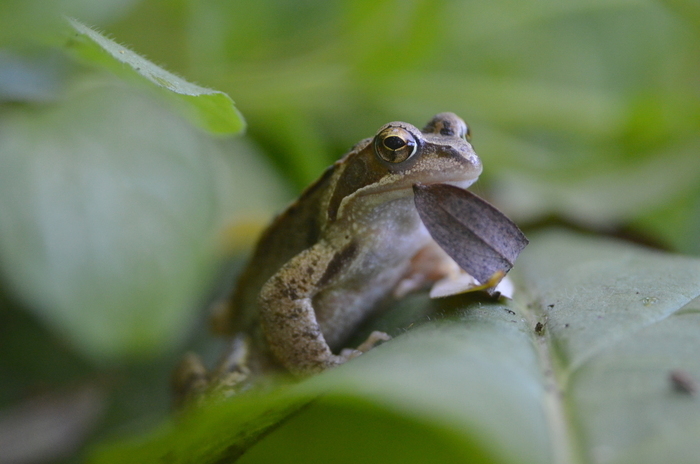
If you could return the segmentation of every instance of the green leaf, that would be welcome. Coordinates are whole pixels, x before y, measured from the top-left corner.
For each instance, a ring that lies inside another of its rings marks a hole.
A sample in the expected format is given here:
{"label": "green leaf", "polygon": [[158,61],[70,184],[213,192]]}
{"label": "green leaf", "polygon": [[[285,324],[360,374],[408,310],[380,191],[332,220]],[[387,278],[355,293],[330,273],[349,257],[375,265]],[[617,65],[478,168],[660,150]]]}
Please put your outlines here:
{"label": "green leaf", "polygon": [[640,218],[635,222],[635,226],[650,236],[657,236],[667,247],[689,254],[700,255],[700,217],[700,185],[698,185],[691,194],[686,197],[682,197],[659,208]]}
{"label": "green leaf", "polygon": [[124,356],[142,356],[164,351],[180,338],[193,317],[191,308],[200,301],[222,256],[220,237],[224,225],[244,212],[260,215],[270,211],[272,200],[280,189],[260,186],[276,183],[240,144],[225,147],[238,155],[233,161],[225,158],[220,145],[142,93],[118,87],[93,86],[86,90],[73,92],[64,103],[37,107],[19,107],[3,112],[0,125],[0,269],[14,291],[33,307],[39,317],[87,356],[103,361]]}
{"label": "green leaf", "polygon": [[573,222],[589,227],[601,227],[618,225],[664,205],[695,190],[700,176],[700,157],[696,156],[700,145],[700,140],[691,140],[665,150],[658,155],[621,166],[607,165],[586,177],[577,175],[578,179],[555,174],[552,179],[541,173],[527,173],[505,170],[497,176],[496,202],[508,206],[507,213],[517,221],[530,221],[540,219],[554,213]]}
{"label": "green leaf", "polygon": [[543,358],[554,374],[552,379],[563,394],[560,413],[566,418],[583,462],[622,463],[695,462],[700,451],[697,437],[700,432],[700,403],[689,395],[675,391],[669,379],[671,371],[680,369],[700,380],[700,368],[696,354],[700,347],[700,260],[650,251],[619,242],[588,238],[576,238],[570,234],[550,233],[536,237],[526,259],[521,261],[520,272],[525,275],[528,289],[539,304],[539,318],[547,318],[548,343],[542,345],[550,355]]}
{"label": "green leaf", "polygon": [[[281,2],[274,0],[188,3],[187,9],[174,9],[166,2],[144,0],[143,7],[130,18],[109,28],[148,54],[235,96],[252,124],[252,135],[287,176],[291,176],[300,189],[320,172],[319,164],[327,164],[388,121],[403,120],[420,126],[435,113],[448,110],[458,113],[471,124],[476,152],[482,157],[485,169],[481,184],[501,200],[496,206],[532,219],[555,216],[607,230],[629,225],[665,204],[694,197],[686,182],[694,171],[682,171],[683,183],[674,179],[680,152],[696,138],[700,125],[700,101],[696,93],[698,6],[693,0],[592,0],[524,2],[505,0],[490,2],[462,1],[437,2],[413,1],[399,9],[393,2]],[[660,167],[662,176],[650,180],[637,166]],[[700,219],[692,207],[681,227],[691,229]],[[676,224],[668,224],[654,238],[673,234]],[[694,250],[693,241],[684,241],[677,250]],[[695,152],[685,151],[691,165]],[[519,209],[525,198],[527,210]],[[672,166],[663,166],[668,156]]]}
{"label": "green leaf", "polygon": [[97,2],[90,0],[3,0],[0,4],[0,44],[14,46],[22,41],[55,43],[58,33],[65,24],[64,15],[78,15],[86,21],[101,23],[114,20],[129,11],[138,0],[101,0]]}
{"label": "green leaf", "polygon": [[[525,447],[524,462],[542,462],[548,451],[544,417],[535,400],[542,394],[537,361],[530,349],[529,333],[522,322],[511,323],[512,315],[496,303],[472,312],[459,321],[425,325],[368,354],[363,359],[285,390],[261,398],[253,395],[242,395],[226,402],[190,412],[176,423],[163,426],[145,446],[140,438],[129,444],[101,449],[92,462],[111,463],[132,461],[156,462],[164,456],[173,462],[226,462],[257,441],[250,436],[250,431],[257,431],[259,443],[246,451],[240,462],[321,462],[333,455],[333,462],[385,462],[393,456],[407,459],[411,462],[426,462],[437,456],[452,462],[477,458],[474,462],[499,462],[494,456],[510,455],[511,450],[493,451],[482,443],[483,439],[504,436]],[[401,440],[401,449],[386,448],[393,438]],[[445,445],[445,450],[436,451],[434,439]],[[510,425],[501,422],[514,417],[521,420]],[[470,401],[470,394],[478,394],[479,401]],[[499,395],[490,395],[489,388],[495,388]],[[521,423],[529,424],[525,430],[518,430]],[[420,297],[419,304],[425,306],[426,300]],[[355,444],[352,438],[365,440]]]}
{"label": "green leaf", "polygon": [[176,98],[171,98],[184,113],[188,117],[199,126],[215,134],[236,134],[244,131],[245,123],[243,118],[228,95],[222,92],[209,89],[190,83],[152,63],[144,58],[73,19],[68,19],[76,32],[67,46],[87,62],[101,66],[121,76],[146,81],[160,89],[166,90],[165,94]]}
{"label": "green leaf", "polygon": [[464,296],[430,303],[421,295],[407,300],[390,314],[415,317],[432,305],[442,318],[434,322],[435,312],[423,312],[422,323],[403,334],[410,320],[393,325],[396,338],[341,367],[263,397],[247,394],[192,412],[177,423],[167,425],[148,440],[102,447],[91,463],[144,462],[231,462],[247,447],[239,462],[379,462],[600,463],[694,462],[699,452],[700,404],[693,396],[676,390],[669,378],[670,371],[679,369],[700,380],[697,352],[700,348],[700,260],[659,253],[620,242],[554,231],[536,235],[516,266],[523,286],[515,301],[491,302]]}

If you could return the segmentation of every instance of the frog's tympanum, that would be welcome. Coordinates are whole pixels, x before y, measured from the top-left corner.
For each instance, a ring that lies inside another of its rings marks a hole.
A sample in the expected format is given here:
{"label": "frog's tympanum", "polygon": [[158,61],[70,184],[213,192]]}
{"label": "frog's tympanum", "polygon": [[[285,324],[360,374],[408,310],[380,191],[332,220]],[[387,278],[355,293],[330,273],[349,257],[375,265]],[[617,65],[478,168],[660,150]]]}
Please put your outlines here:
{"label": "frog's tympanum", "polygon": [[262,372],[285,370],[297,375],[316,373],[343,363],[389,337],[384,333],[374,332],[366,342],[353,349],[344,345],[351,334],[387,298],[403,295],[455,272],[457,266],[435,243],[421,221],[414,203],[413,185],[451,184],[465,189],[479,177],[483,167],[469,142],[470,134],[466,123],[452,112],[435,115],[422,131],[407,122],[393,122],[381,127],[375,136],[361,141],[346,155],[330,167],[265,230],[250,261],[241,276],[229,305],[220,320],[218,331],[230,337],[231,347],[213,372],[207,373],[193,357],[186,358],[176,375],[176,383],[181,393],[206,389],[208,384],[235,384]]}

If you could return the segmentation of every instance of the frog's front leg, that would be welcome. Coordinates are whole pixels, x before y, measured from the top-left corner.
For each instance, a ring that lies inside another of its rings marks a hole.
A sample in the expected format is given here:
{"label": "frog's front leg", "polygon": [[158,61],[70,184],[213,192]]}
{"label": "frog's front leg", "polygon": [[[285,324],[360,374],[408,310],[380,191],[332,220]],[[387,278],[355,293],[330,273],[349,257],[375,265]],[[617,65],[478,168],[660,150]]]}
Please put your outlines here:
{"label": "frog's front leg", "polygon": [[334,355],[326,342],[312,305],[312,298],[351,261],[354,253],[352,244],[340,251],[336,251],[325,242],[321,242],[295,256],[262,286],[259,300],[261,323],[268,344],[273,354],[283,366],[295,375],[305,375],[320,372],[331,367],[341,364],[360,353],[356,350],[343,350],[340,355]]}

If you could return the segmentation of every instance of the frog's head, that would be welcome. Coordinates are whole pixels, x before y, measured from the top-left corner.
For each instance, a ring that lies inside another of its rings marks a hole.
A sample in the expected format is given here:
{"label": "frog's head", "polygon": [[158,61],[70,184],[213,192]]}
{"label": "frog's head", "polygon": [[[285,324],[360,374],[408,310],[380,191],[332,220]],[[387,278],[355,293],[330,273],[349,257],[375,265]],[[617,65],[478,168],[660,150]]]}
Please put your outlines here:
{"label": "frog's head", "polygon": [[431,119],[422,131],[409,124],[401,122],[393,122],[382,127],[372,141],[372,145],[375,155],[391,175],[386,178],[394,184],[391,188],[409,188],[418,181],[423,184],[448,183],[465,188],[477,180],[482,171],[481,161],[474,151],[470,143],[470,132],[466,123],[454,113],[440,113]]}
{"label": "frog's head", "polygon": [[336,167],[341,171],[333,188],[329,206],[329,218],[333,219],[344,214],[346,206],[355,205],[359,207],[374,205],[413,195],[412,188],[415,183],[428,184],[447,183],[466,188],[477,180],[482,170],[481,162],[469,142],[469,130],[465,122],[454,113],[440,113],[431,119],[422,131],[410,124],[403,122],[394,122],[384,125],[373,138],[359,142],[348,155],[336,163]]}

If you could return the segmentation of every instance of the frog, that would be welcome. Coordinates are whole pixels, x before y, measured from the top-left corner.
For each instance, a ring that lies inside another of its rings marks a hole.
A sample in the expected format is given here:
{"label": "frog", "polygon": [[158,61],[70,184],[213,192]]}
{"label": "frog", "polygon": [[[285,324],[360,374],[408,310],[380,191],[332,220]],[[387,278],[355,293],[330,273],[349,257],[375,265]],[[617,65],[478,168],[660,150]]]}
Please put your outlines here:
{"label": "frog", "polygon": [[478,179],[482,171],[482,163],[472,147],[469,127],[458,115],[446,112],[435,115],[421,130],[407,122],[391,122],[382,126],[374,137],[363,139],[331,166],[274,220],[262,234],[247,265],[241,274],[231,297],[215,319],[214,332],[230,339],[229,346],[213,371],[207,371],[196,356],[188,355],[177,372],[176,390],[187,395],[204,391],[214,385],[231,389],[265,373],[286,372],[298,377],[319,373],[353,359],[391,337],[383,332],[373,332],[365,342],[354,348],[344,346],[351,335],[388,300],[427,286],[459,271],[458,266],[434,241],[421,221],[413,200],[413,185],[449,184],[465,189]]}

